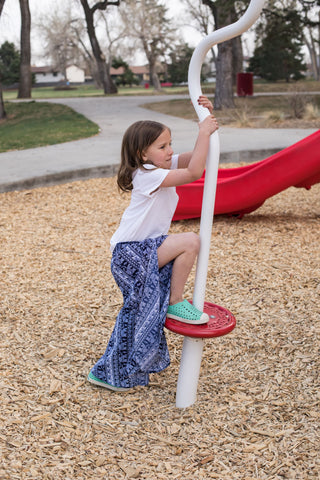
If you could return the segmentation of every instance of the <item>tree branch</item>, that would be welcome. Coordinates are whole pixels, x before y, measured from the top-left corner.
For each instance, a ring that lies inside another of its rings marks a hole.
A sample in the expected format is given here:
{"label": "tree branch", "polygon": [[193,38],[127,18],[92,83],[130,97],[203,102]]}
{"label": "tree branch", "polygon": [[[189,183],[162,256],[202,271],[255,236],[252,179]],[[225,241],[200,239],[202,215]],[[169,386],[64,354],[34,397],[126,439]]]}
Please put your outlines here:
{"label": "tree branch", "polygon": [[90,9],[93,15],[96,10],[105,10],[107,6],[111,5],[118,6],[120,5],[120,0],[111,1],[105,0],[106,1],[99,2],[92,6]]}
{"label": "tree branch", "polygon": [[6,0],[0,0],[0,17],[2,12],[2,11],[5,1]]}

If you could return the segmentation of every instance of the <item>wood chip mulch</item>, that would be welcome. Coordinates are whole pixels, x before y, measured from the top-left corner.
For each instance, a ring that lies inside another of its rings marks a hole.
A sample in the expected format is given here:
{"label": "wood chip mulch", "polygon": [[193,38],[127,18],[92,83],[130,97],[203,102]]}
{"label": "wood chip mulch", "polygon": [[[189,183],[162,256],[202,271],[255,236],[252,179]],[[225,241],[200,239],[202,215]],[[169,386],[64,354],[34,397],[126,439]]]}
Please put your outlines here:
{"label": "wood chip mulch", "polygon": [[[206,341],[196,403],[188,409],[176,409],[175,392],[183,338],[168,331],[167,335],[172,364],[166,371],[151,376],[150,387],[139,387],[126,394],[113,393],[86,383],[87,373],[104,351],[122,300],[110,272],[109,240],[128,201],[128,197],[119,195],[112,177],[0,195],[1,317],[1,431],[2,459],[0,474],[1,480],[119,480],[124,479],[239,480],[319,480],[320,462],[319,452],[320,394],[319,363],[320,304],[320,250],[319,246],[320,184],[309,191],[291,188],[270,199],[258,210],[240,220],[222,215],[214,220],[206,299],[229,309],[237,317],[237,327],[228,336]],[[172,224],[172,232],[199,231],[199,219]],[[192,297],[194,271],[186,287],[186,297]]]}

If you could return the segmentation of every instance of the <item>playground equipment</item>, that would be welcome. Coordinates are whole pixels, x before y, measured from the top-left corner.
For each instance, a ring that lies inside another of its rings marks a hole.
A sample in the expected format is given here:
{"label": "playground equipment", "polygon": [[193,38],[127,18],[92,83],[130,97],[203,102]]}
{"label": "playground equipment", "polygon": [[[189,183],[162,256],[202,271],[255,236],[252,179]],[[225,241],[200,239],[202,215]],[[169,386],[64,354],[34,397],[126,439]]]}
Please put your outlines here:
{"label": "playground equipment", "polygon": [[[206,284],[212,227],[220,150],[218,131],[210,137],[210,145],[206,165],[206,174],[203,191],[203,197],[200,230],[201,246],[197,264],[193,300],[194,305],[200,310],[204,309],[205,304],[204,300]],[[249,29],[259,16],[264,4],[264,0],[251,0],[248,8],[244,15],[235,23],[214,32],[203,39],[195,49],[190,62],[188,80],[190,98],[201,122],[208,114],[208,110],[197,104],[197,100],[202,93],[200,79],[201,68],[206,54],[213,46],[235,37]],[[192,405],[196,400],[197,389],[204,341],[204,337],[197,338],[188,335],[188,328],[184,338],[180,368],[178,379],[176,398],[176,406],[181,409]],[[166,325],[170,330],[177,331],[174,325],[167,318]],[[224,309],[225,315],[228,315],[227,311]]]}
{"label": "playground equipment", "polygon": [[[218,174],[214,215],[225,214],[236,215],[240,217],[259,208],[264,202],[268,198],[291,186],[310,189],[312,185],[320,182],[320,130],[302,140],[262,161],[238,168],[219,169]],[[200,217],[205,174],[201,179],[189,184],[177,187],[177,192],[179,196],[179,201],[173,219],[177,220]]]}

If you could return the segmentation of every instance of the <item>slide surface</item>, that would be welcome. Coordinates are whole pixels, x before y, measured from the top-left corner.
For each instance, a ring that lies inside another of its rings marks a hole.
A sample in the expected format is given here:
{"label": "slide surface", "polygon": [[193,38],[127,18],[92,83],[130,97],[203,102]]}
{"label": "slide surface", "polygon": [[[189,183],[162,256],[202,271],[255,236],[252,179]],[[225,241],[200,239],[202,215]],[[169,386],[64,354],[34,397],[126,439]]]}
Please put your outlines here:
{"label": "slide surface", "polygon": [[[264,202],[268,198],[291,186],[309,188],[313,185],[320,182],[320,129],[313,134],[264,160],[243,167],[219,169],[218,174],[215,204],[214,215],[225,214],[242,216],[259,208]],[[202,178],[192,183],[175,188],[179,196],[179,201],[173,219],[177,220],[201,217],[201,211],[205,173]]]}

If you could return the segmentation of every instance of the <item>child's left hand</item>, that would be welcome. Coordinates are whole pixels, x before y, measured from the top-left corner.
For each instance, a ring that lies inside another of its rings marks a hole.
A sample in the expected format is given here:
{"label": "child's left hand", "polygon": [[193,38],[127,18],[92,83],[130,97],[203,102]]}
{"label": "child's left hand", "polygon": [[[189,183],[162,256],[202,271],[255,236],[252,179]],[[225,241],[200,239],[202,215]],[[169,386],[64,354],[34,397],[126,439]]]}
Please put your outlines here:
{"label": "child's left hand", "polygon": [[198,97],[198,104],[209,110],[210,114],[214,113],[213,112],[213,105],[209,99],[206,96],[202,95]]}

